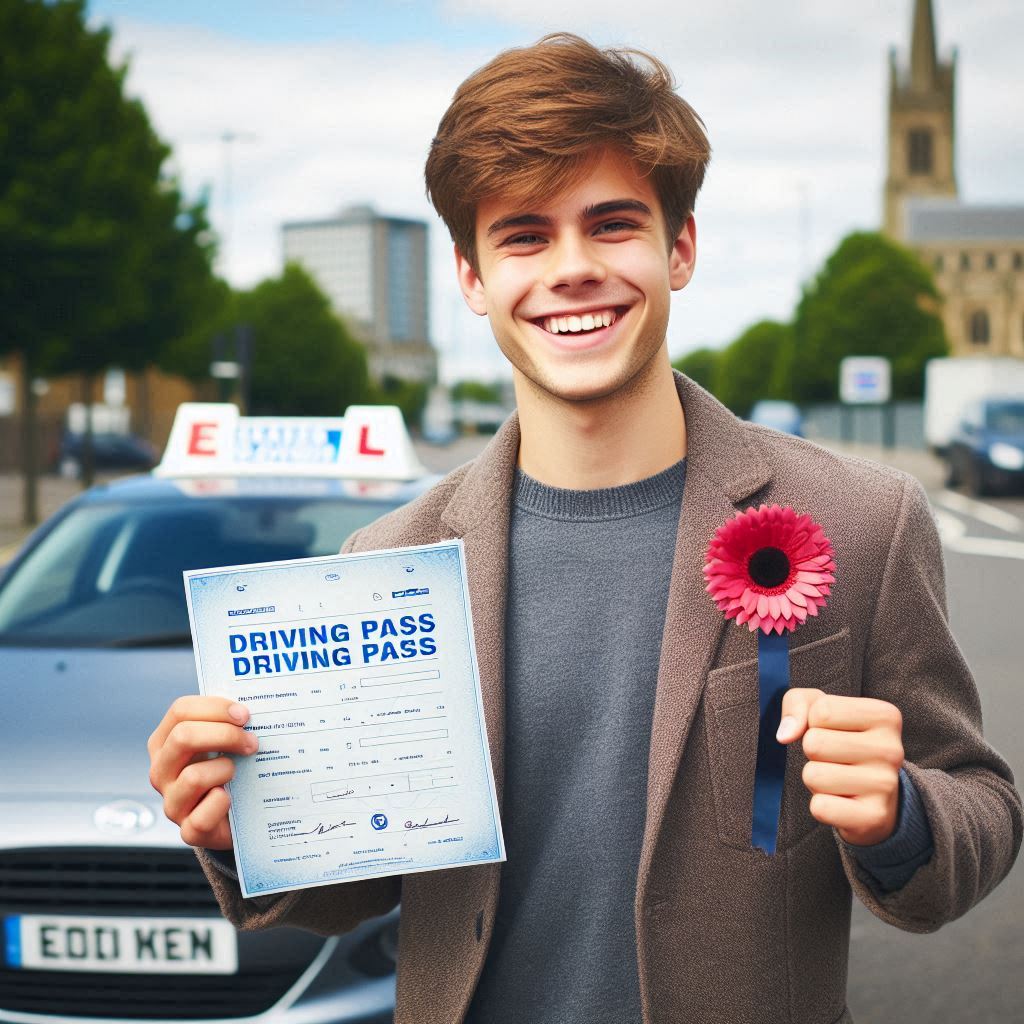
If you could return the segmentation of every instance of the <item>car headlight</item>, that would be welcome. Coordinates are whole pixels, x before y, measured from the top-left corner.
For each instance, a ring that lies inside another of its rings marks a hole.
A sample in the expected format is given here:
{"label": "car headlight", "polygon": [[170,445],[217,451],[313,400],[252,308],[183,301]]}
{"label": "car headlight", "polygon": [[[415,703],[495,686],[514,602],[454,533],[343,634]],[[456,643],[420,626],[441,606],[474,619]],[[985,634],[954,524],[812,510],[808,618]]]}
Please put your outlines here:
{"label": "car headlight", "polygon": [[989,458],[994,465],[1001,469],[1014,471],[1024,468],[1024,451],[1014,445],[998,442],[991,445],[989,449]]}

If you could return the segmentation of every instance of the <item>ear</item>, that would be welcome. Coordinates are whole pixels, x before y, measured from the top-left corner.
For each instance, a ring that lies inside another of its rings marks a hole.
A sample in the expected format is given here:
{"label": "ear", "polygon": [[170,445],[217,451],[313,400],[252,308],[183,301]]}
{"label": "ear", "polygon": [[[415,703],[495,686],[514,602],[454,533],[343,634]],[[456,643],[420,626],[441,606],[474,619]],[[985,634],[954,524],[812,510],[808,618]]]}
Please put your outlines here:
{"label": "ear", "polygon": [[694,216],[692,212],[687,218],[678,236],[675,240],[670,255],[669,267],[670,275],[670,286],[673,291],[682,289],[690,280],[695,269],[696,253],[696,229]]}
{"label": "ear", "polygon": [[454,252],[457,276],[461,292],[470,310],[480,316],[487,316],[486,296],[482,280],[477,270],[473,268],[467,257],[455,246]]}

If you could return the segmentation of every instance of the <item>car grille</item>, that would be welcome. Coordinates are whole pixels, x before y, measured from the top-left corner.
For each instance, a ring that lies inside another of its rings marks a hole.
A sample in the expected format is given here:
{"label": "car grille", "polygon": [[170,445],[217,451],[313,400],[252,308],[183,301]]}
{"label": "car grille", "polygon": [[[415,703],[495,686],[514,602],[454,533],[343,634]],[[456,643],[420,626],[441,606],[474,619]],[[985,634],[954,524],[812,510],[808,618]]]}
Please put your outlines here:
{"label": "car grille", "polygon": [[0,853],[0,907],[4,912],[27,913],[46,912],[103,914],[132,913],[219,913],[215,899],[195,856],[190,850],[68,849],[41,849]]}
{"label": "car grille", "polygon": [[[292,987],[312,960],[316,948],[269,963],[262,955],[246,966],[245,941],[256,936],[241,936],[238,973],[231,975],[116,974],[12,969],[0,964],[0,1011],[83,1017],[111,1017],[123,1019],[194,1020],[253,1016],[270,1008]],[[0,853],[0,917],[13,913],[58,913],[102,915],[200,915],[220,912],[192,851],[104,849],[36,849]]]}

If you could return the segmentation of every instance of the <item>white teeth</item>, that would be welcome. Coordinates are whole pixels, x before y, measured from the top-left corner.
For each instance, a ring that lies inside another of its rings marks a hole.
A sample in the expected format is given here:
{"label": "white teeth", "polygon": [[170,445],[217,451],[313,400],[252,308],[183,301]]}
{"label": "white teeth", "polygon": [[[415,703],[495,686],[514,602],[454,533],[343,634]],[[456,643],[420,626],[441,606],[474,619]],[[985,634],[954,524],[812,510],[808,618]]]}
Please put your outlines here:
{"label": "white teeth", "polygon": [[545,317],[542,322],[544,329],[553,334],[586,331],[609,326],[617,320],[614,310],[605,310],[598,312],[579,315],[555,316]]}

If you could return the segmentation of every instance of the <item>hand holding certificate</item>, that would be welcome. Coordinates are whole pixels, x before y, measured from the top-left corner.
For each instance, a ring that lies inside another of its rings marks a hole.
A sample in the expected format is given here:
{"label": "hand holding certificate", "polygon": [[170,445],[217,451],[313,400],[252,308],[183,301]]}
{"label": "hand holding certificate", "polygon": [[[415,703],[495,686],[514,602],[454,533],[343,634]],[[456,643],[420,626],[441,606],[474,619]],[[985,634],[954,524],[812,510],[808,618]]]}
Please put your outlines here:
{"label": "hand holding certificate", "polygon": [[[235,757],[230,822],[242,894],[249,896],[344,881],[504,860],[504,851],[484,724],[461,542],[453,541],[416,548],[187,572],[185,580],[201,692],[239,702],[251,712],[244,730],[260,744],[255,754]],[[244,755],[244,739],[223,748]]]}

